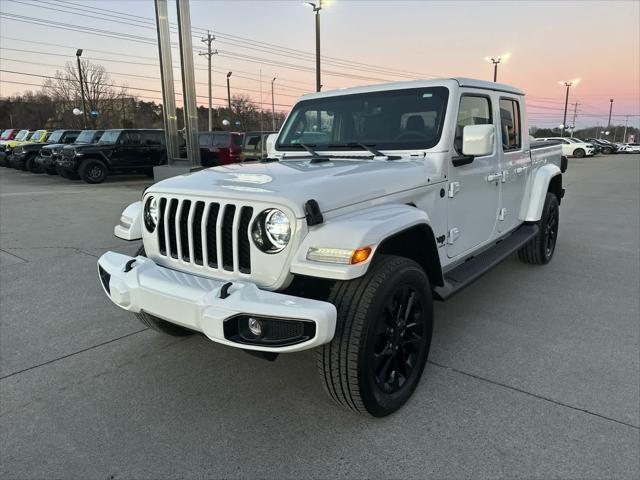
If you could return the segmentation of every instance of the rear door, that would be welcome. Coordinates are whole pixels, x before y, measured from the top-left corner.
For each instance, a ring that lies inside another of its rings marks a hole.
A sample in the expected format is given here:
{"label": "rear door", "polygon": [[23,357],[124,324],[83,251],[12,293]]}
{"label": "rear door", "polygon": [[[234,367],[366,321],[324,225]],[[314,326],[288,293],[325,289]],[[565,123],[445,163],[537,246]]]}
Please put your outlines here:
{"label": "rear door", "polygon": [[498,232],[507,232],[516,227],[520,222],[518,218],[528,179],[531,172],[531,159],[528,143],[523,140],[523,134],[526,130],[523,126],[523,107],[518,96],[501,95],[498,102],[500,122],[500,149],[502,153],[500,160],[500,169],[502,173],[502,186],[501,207],[498,213]]}
{"label": "rear door", "polygon": [[145,164],[144,153],[141,148],[141,136],[140,132],[134,131],[126,131],[121,133],[112,160],[114,167],[126,169],[138,167]]}
{"label": "rear door", "polygon": [[496,121],[491,96],[484,90],[469,89],[464,91],[459,100],[452,158],[449,166],[448,207],[447,255],[451,258],[459,256],[479,245],[488,241],[494,236],[497,214],[500,203],[500,194],[501,184],[500,179],[493,180],[499,171],[499,152],[497,142],[494,142],[494,151],[486,156],[469,158],[462,155],[463,128],[468,125],[490,124],[496,126]]}

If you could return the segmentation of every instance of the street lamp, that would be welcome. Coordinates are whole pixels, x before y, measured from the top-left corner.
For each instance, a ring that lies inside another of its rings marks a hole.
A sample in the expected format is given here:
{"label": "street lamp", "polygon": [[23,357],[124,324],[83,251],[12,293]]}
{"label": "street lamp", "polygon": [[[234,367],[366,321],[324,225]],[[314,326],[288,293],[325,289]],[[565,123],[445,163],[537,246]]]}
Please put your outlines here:
{"label": "street lamp", "polygon": [[310,2],[304,2],[305,5],[311,6],[315,15],[315,22],[316,44],[316,91],[320,92],[322,87],[321,83],[320,62],[320,11],[323,7],[323,0],[318,0],[318,3]]}
{"label": "street lamp", "polygon": [[229,80],[232,74],[231,70],[230,72],[228,72],[226,76],[227,85],[228,103],[228,107],[231,115],[231,105],[230,86],[230,80]]}
{"label": "street lamp", "polygon": [[510,56],[509,52],[496,57],[485,57],[485,60],[490,62],[493,63],[494,67],[494,72],[493,81],[497,83],[497,76],[498,64],[502,62],[502,63],[506,63]]}
{"label": "street lamp", "polygon": [[87,127],[87,123],[86,104],[83,77],[80,58],[83,52],[83,49],[77,49],[76,53],[78,69],[79,80],[81,92],[82,101],[83,109],[84,129],[88,128]]}
{"label": "street lamp", "polygon": [[563,120],[561,128],[561,137],[565,136],[564,135],[564,130],[566,125],[567,113],[568,104],[569,92],[570,87],[579,83],[579,79],[575,79],[570,81],[559,81],[558,84],[566,86],[566,93],[565,100],[564,113]]}
{"label": "street lamp", "polygon": [[274,82],[276,81],[276,77],[275,76],[272,80],[271,85],[272,107],[272,131],[276,130],[275,112],[274,95]]}

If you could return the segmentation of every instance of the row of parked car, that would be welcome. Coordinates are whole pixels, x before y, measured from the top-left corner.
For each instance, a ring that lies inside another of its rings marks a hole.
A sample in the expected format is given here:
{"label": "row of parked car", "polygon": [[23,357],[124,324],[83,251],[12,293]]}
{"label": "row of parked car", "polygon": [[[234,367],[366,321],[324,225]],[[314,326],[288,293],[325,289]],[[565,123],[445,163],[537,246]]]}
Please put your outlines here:
{"label": "row of parked car", "polygon": [[546,137],[534,139],[537,141],[547,141],[561,144],[563,156],[582,157],[595,155],[599,153],[605,154],[626,153],[640,153],[640,144],[634,143],[629,143],[625,144],[612,142],[604,139],[595,139],[593,138],[584,140],[573,137]]}
{"label": "row of parked car", "polygon": [[[0,165],[21,170],[60,176],[69,179],[81,179],[88,183],[102,183],[109,175],[121,173],[143,173],[152,174],[153,167],[165,164],[167,159],[164,131],[160,129],[59,130],[6,129],[0,136]],[[199,144],[202,166],[207,167],[260,159],[266,156],[265,146],[267,137],[271,132],[221,132],[199,132]],[[186,149],[183,144],[180,148],[182,156],[186,156]]]}

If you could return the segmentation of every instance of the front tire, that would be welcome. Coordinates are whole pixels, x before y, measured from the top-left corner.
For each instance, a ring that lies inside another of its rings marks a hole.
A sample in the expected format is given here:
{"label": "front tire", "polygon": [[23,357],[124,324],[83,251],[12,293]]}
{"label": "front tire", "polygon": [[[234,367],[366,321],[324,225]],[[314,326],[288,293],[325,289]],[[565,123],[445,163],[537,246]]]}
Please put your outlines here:
{"label": "front tire", "polygon": [[95,184],[102,183],[106,178],[108,174],[108,169],[104,162],[96,159],[89,159],[80,164],[79,173],[81,179],[90,184]]}
{"label": "front tire", "polygon": [[526,263],[538,265],[543,265],[550,262],[554,254],[557,240],[559,225],[559,204],[558,199],[554,193],[547,193],[541,219],[538,223],[539,233],[517,252],[520,260]]}
{"label": "front tire", "polygon": [[358,279],[335,283],[328,300],[337,307],[338,315],[335,335],[331,342],[319,348],[317,354],[317,364],[321,379],[329,396],[340,405],[358,413],[366,413],[378,417],[389,415],[403,406],[412,395],[420,380],[428,355],[431,340],[433,319],[433,304],[429,281],[423,269],[414,261],[401,257],[383,255],[375,259],[366,275]]}
{"label": "front tire", "polygon": [[586,153],[584,149],[579,148],[575,150],[574,149],[573,155],[578,158],[582,158],[585,157]]}
{"label": "front tire", "polygon": [[[163,333],[171,336],[175,336],[179,337],[186,336],[193,334],[194,332],[190,330],[171,323],[149,314],[145,312],[135,313],[135,315],[142,324],[151,329],[157,332]],[[146,257],[144,246],[141,246],[136,253],[135,256],[141,256]]]}

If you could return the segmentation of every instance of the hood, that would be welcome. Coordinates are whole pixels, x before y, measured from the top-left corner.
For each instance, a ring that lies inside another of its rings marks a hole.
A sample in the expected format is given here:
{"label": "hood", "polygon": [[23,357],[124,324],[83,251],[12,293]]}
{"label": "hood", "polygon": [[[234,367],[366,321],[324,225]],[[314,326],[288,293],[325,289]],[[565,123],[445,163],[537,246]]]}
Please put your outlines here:
{"label": "hood", "polygon": [[21,145],[22,152],[23,151],[38,151],[44,146],[40,143],[28,142],[30,143],[25,143]]}
{"label": "hood", "polygon": [[69,148],[83,153],[88,152],[95,152],[100,151],[104,152],[108,150],[111,150],[116,146],[112,144],[70,144]]}
{"label": "hood", "polygon": [[43,146],[42,145],[42,149],[52,150],[56,151],[60,150],[69,144],[58,143],[54,143],[56,144],[47,144]]}
{"label": "hood", "polygon": [[211,168],[191,174],[170,178],[151,186],[147,192],[166,193],[263,202],[290,206],[299,218],[304,217],[304,204],[311,199],[317,200],[322,212],[327,212],[354,204],[421,187],[439,181],[440,177],[433,163],[426,158],[412,159],[406,158],[399,160],[375,160],[333,159],[327,162],[311,163],[308,159],[263,163],[241,163]]}

